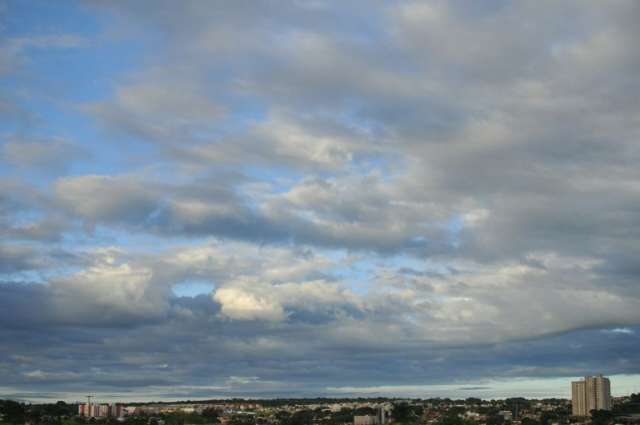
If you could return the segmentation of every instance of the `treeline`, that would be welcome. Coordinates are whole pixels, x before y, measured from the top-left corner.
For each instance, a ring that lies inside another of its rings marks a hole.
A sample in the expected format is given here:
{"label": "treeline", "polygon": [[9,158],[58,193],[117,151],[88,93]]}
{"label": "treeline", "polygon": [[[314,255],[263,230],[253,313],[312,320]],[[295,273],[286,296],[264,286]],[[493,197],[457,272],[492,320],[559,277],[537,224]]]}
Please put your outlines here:
{"label": "treeline", "polygon": [[63,401],[58,401],[57,403],[41,404],[26,404],[11,400],[0,400],[0,421],[7,424],[15,424],[22,425],[27,422],[35,424],[59,424],[62,418],[71,417],[77,414],[77,405],[73,404],[68,404]]}
{"label": "treeline", "polygon": [[316,398],[285,398],[263,399],[240,398],[224,399],[185,400],[169,401],[133,402],[126,403],[131,406],[156,405],[174,405],[197,404],[258,404],[268,407],[275,407],[289,405],[335,404],[336,403],[347,403],[352,402],[365,403],[367,402],[372,403],[391,402],[399,399],[385,398],[381,397],[373,398],[333,398],[320,397]]}
{"label": "treeline", "polygon": [[438,398],[399,398],[377,397],[347,397],[339,398],[317,397],[315,398],[284,398],[262,399],[241,398],[223,399],[186,400],[166,401],[136,402],[130,402],[126,405],[136,406],[149,405],[174,405],[197,404],[250,404],[257,403],[266,407],[278,407],[288,405],[301,405],[351,403],[381,403],[388,402],[395,403],[403,401],[408,401],[412,403],[430,403],[435,405],[444,404],[479,404],[491,402],[499,404],[505,403],[518,402],[525,404],[535,401],[541,401],[546,403],[557,404],[567,402],[563,399],[549,398],[538,400],[531,400],[523,398],[512,398],[504,400],[483,400],[479,398],[470,397],[465,399]]}
{"label": "treeline", "polygon": [[640,393],[635,394],[631,394],[628,401],[614,406],[613,412],[618,415],[640,414]]}

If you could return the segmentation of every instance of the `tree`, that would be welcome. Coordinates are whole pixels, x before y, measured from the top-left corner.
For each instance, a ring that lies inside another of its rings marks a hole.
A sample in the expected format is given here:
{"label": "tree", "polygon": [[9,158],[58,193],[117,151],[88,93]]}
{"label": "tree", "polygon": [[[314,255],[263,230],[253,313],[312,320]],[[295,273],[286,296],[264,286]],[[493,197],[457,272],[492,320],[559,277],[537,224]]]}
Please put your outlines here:
{"label": "tree", "polygon": [[236,414],[232,416],[231,417],[229,421],[229,425],[255,425],[255,417],[252,415],[244,415]]}
{"label": "tree", "polygon": [[423,406],[417,405],[415,406],[413,406],[412,411],[413,415],[417,416],[415,417],[420,417],[424,414],[424,410]]}
{"label": "tree", "polygon": [[148,419],[149,419],[147,415],[142,413],[138,413],[138,414],[126,416],[125,419],[125,425],[147,425],[148,423]]}
{"label": "tree", "polygon": [[4,416],[4,421],[13,424],[24,424],[26,417],[26,413],[24,405],[20,403],[10,400],[5,400],[0,406],[0,411]]}
{"label": "tree", "polygon": [[305,410],[296,411],[291,417],[289,421],[289,425],[311,425],[313,421],[313,412],[305,409]]}
{"label": "tree", "polygon": [[286,423],[289,419],[291,415],[290,414],[290,413],[284,410],[278,410],[275,414],[275,416],[281,424],[282,423]]}
{"label": "tree", "polygon": [[558,422],[562,422],[561,417],[557,412],[549,412],[545,411],[544,413],[543,411],[540,417],[540,421],[541,425],[550,425],[551,423]]}
{"label": "tree", "polygon": [[342,408],[339,412],[335,412],[331,414],[331,423],[334,424],[343,424],[349,422],[353,422],[353,413],[351,409],[347,408]]}
{"label": "tree", "polygon": [[493,414],[487,417],[486,425],[503,425],[505,421],[504,422],[504,417],[501,415],[495,414]]}
{"label": "tree", "polygon": [[591,410],[592,425],[606,425],[611,423],[614,417],[613,412],[606,410]]}
{"label": "tree", "polygon": [[394,405],[392,415],[395,421],[400,422],[406,422],[410,420],[411,410],[407,402],[401,402],[403,403],[398,403]]}
{"label": "tree", "polygon": [[454,414],[448,413],[440,418],[437,423],[439,425],[469,425],[469,422],[465,420],[456,414]]}
{"label": "tree", "polygon": [[464,407],[454,406],[447,410],[446,416],[455,417],[456,417],[465,413],[466,409]]}
{"label": "tree", "polygon": [[539,425],[541,424],[537,421],[533,419],[526,417],[527,418],[523,418],[521,422],[522,425]]}
{"label": "tree", "polygon": [[215,423],[219,422],[219,414],[217,409],[210,407],[211,408],[207,408],[202,411],[202,416],[207,419],[207,421],[211,423]]}

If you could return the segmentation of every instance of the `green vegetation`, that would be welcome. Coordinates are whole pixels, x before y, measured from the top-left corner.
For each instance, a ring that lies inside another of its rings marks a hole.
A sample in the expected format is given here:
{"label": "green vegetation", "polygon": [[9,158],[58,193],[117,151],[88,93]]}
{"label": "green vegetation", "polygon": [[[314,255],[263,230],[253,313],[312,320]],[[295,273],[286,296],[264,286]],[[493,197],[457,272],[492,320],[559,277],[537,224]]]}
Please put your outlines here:
{"label": "green vegetation", "polygon": [[455,407],[450,409],[444,414],[440,418],[436,423],[436,425],[472,425],[473,422],[463,419],[460,415],[464,413],[465,409],[460,407]]}
{"label": "green vegetation", "polygon": [[604,410],[591,410],[591,415],[592,425],[608,425],[613,423],[614,416],[613,412]]}
{"label": "green vegetation", "polygon": [[26,412],[25,405],[11,400],[0,400],[0,413],[3,418],[3,422],[10,424],[23,424],[27,417]]}
{"label": "green vegetation", "polygon": [[[206,416],[195,413],[179,412],[168,413],[159,415],[160,418],[164,420],[166,425],[183,425],[187,424],[200,425],[217,422],[217,414],[214,419],[209,412]],[[132,425],[137,425],[135,424],[129,424]]]}
{"label": "green vegetation", "polygon": [[613,412],[617,415],[640,414],[640,393],[635,394],[631,394],[628,401],[624,403],[614,406]]}

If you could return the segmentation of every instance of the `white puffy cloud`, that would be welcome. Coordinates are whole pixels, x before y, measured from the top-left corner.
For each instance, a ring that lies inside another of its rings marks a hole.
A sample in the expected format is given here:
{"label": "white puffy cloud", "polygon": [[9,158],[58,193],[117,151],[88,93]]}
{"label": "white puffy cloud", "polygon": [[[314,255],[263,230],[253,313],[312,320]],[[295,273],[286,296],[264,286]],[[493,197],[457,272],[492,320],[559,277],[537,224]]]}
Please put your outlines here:
{"label": "white puffy cloud", "polygon": [[346,307],[360,310],[364,309],[364,301],[342,285],[320,281],[310,281],[298,283],[290,283],[272,284],[260,282],[260,276],[231,282],[229,286],[223,287],[216,290],[213,295],[213,299],[221,305],[221,314],[225,317],[241,320],[252,320],[261,319],[275,321],[283,321],[294,311],[308,312],[315,313],[341,309]]}
{"label": "white puffy cloud", "polygon": [[221,305],[221,314],[225,317],[232,319],[243,320],[256,320],[279,321],[285,319],[285,313],[282,305],[276,300],[266,294],[256,294],[242,288],[227,287],[216,290],[212,298]]}

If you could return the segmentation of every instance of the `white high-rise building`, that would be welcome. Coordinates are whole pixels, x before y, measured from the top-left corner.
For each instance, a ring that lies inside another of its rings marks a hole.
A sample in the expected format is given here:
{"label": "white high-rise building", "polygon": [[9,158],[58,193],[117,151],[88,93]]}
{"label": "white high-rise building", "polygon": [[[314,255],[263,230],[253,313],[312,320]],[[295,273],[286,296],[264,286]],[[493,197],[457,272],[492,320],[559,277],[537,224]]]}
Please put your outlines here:
{"label": "white high-rise building", "polygon": [[576,381],[572,382],[572,416],[589,416],[592,410],[611,410],[611,401],[610,382],[608,378],[599,375],[597,376],[588,376],[582,381]]}
{"label": "white high-rise building", "polygon": [[382,406],[377,408],[376,416],[377,418],[377,424],[380,425],[386,425],[387,423],[387,413],[384,407],[385,406]]}
{"label": "white high-rise building", "polygon": [[588,412],[586,405],[586,390],[585,381],[574,381],[571,383],[572,387],[572,416],[587,416]]}

